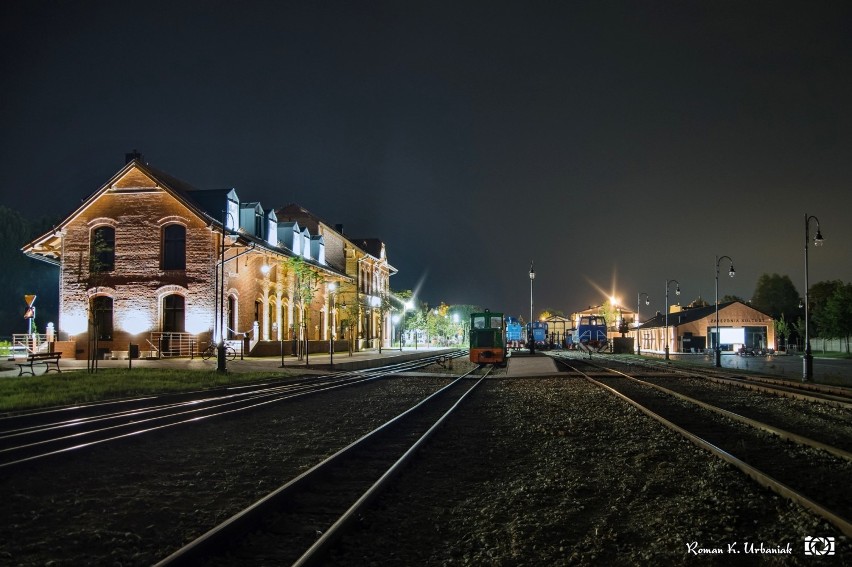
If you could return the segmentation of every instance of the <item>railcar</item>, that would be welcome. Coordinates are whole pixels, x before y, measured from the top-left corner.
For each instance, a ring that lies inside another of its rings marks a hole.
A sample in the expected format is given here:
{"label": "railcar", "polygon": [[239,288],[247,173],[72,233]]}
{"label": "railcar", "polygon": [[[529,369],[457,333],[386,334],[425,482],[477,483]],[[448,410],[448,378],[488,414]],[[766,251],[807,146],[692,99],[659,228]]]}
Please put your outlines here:
{"label": "railcar", "polygon": [[479,364],[506,364],[505,323],[503,313],[485,311],[481,313],[471,313],[470,318],[470,325],[469,340],[470,346],[469,353],[470,361]]}
{"label": "railcar", "polygon": [[505,317],[506,331],[506,348],[516,350],[523,348],[525,341],[523,325],[514,317]]}
{"label": "railcar", "polygon": [[540,350],[549,347],[548,332],[548,327],[547,323],[539,321],[534,321],[532,324],[532,328],[531,335],[528,335],[528,341],[530,336],[535,344],[535,348]]}
{"label": "railcar", "polygon": [[575,337],[573,339],[574,343],[585,350],[594,350],[599,351],[606,347],[608,343],[606,319],[602,316],[590,315],[582,315],[578,324]]}

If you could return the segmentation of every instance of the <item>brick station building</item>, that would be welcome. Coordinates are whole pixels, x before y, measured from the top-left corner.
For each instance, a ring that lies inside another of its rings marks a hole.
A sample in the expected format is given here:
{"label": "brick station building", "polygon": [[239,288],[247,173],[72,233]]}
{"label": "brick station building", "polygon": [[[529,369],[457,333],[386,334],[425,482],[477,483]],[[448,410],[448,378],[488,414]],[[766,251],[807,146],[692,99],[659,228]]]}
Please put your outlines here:
{"label": "brick station building", "polygon": [[187,356],[222,336],[237,348],[248,347],[248,354],[290,354],[306,343],[311,352],[328,352],[330,339],[335,341],[335,350],[370,348],[389,343],[389,316],[385,308],[390,295],[389,278],[397,271],[389,264],[384,244],[379,239],[352,239],[344,236],[341,225],[331,226],[296,204],[275,210],[254,202],[242,202],[234,189],[200,190],[144,163],[140,154],[128,154],[127,164],[51,231],[23,246],[23,253],[59,266],[59,309],[57,349],[66,357],[86,358],[96,347],[98,356],[126,356],[130,344],[139,344],[142,354]]}
{"label": "brick station building", "polygon": [[[666,344],[666,329],[668,333],[668,342],[671,352],[703,352],[716,346],[716,305],[709,305],[700,307],[682,308],[678,306],[671,306],[667,329],[665,315],[659,312],[652,318],[644,322],[638,328],[632,327],[628,335],[637,340],[642,351],[653,351],[662,352]],[[726,352],[735,352],[742,347],[758,349],[768,349],[775,348],[775,332],[774,321],[772,317],[740,301],[732,301],[719,303],[719,333],[721,337],[721,351]]]}

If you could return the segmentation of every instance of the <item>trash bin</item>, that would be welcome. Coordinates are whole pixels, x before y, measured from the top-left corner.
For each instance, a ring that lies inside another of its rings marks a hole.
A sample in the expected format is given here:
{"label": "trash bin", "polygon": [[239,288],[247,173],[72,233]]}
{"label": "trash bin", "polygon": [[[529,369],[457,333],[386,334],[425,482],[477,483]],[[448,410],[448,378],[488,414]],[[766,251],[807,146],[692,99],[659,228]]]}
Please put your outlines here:
{"label": "trash bin", "polygon": [[132,359],[138,359],[139,357],[139,345],[137,344],[130,344],[129,347],[129,358]]}

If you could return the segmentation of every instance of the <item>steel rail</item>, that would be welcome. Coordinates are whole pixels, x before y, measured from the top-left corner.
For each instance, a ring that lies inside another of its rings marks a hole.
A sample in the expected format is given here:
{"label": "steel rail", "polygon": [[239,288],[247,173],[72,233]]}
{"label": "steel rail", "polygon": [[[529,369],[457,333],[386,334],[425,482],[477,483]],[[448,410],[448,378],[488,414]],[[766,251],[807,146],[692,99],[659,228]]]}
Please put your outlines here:
{"label": "steel rail", "polygon": [[[399,363],[378,368],[344,372],[309,378],[285,384],[244,385],[225,388],[222,395],[211,395],[211,391],[200,391],[194,392],[205,397],[186,399],[180,401],[150,406],[136,407],[124,410],[70,418],[59,421],[39,423],[35,425],[0,431],[0,440],[26,434],[65,427],[78,427],[85,424],[122,417],[136,419],[148,413],[188,406],[201,409],[200,404],[216,403],[222,400],[239,400],[301,389],[309,389],[318,384],[329,384],[336,380],[344,381],[350,377],[383,376],[396,372],[430,364],[435,357],[428,357],[415,364],[411,362]],[[147,397],[136,400],[124,400],[116,403],[124,404],[145,401],[158,401],[161,397]],[[21,418],[20,415],[7,419]],[[29,418],[36,414],[32,414],[24,417]]]}
{"label": "steel rail", "polygon": [[586,379],[627,402],[646,415],[659,422],[669,429],[681,435],[697,446],[734,466],[759,484],[811,511],[833,524],[847,537],[852,537],[852,523],[799,492],[710,442],[668,420],[635,400],[611,387],[591,377],[584,372],[563,362],[567,366],[581,375]]}
{"label": "steel rail", "polygon": [[[274,512],[311,480],[320,476],[358,449],[399,423],[404,418],[421,409],[466,378],[477,368],[459,376],[456,380],[425,398],[410,408],[333,454],[267,495],[190,542],[155,564],[154,567],[169,567],[185,565],[198,565],[225,546],[249,533],[262,523],[265,518]],[[390,470],[399,471],[398,460],[368,490],[369,496],[362,495],[326,532],[332,531],[332,535],[326,537],[322,543],[315,542],[302,556],[306,562],[313,561],[339,534],[341,529],[351,521],[352,516],[347,514],[357,505],[361,506],[376,495],[380,487],[385,485]],[[484,376],[466,391],[461,400],[482,381]],[[413,453],[412,446],[403,455],[407,460]],[[433,424],[426,433],[430,435],[437,428]],[[448,412],[445,412],[439,421],[444,419]],[[458,399],[452,407],[458,406]],[[419,446],[419,441],[413,444]]]}
{"label": "steel rail", "polygon": [[799,444],[826,451],[833,455],[852,462],[852,453],[843,449],[771,425],[736,413],[659,385],[644,379],[639,378],[614,369],[592,363],[588,363],[594,366],[648,386],[679,399],[698,406],[733,420]]}
{"label": "steel rail", "polygon": [[[642,366],[675,374],[682,374],[692,376],[699,375],[708,380],[718,383],[728,384],[758,391],[769,392],[796,399],[831,405],[845,409],[852,409],[852,389],[842,387],[809,383],[803,384],[768,376],[730,375],[717,369],[710,369],[698,366],[690,366],[689,369],[680,368],[654,361],[630,359],[626,360],[603,355],[598,357],[607,360],[620,364]],[[563,355],[554,355],[554,358],[570,358]]]}
{"label": "steel rail", "polygon": [[[352,371],[331,376],[327,382],[316,382],[308,386],[293,388],[291,383],[284,392],[281,388],[272,388],[243,395],[228,394],[212,400],[217,405],[184,409],[184,406],[196,406],[200,401],[179,403],[180,411],[123,422],[118,424],[35,441],[0,449],[0,455],[12,455],[12,460],[0,463],[0,469],[105,443],[181,425],[252,409],[301,396],[366,382],[406,370],[426,366],[434,362],[434,357],[371,369]],[[54,430],[62,430],[70,426],[81,426],[115,418],[95,416],[88,420],[71,420],[52,425]],[[14,457],[17,453],[61,443],[66,444],[56,449],[47,449],[38,454]],[[120,418],[126,420],[141,416],[151,410],[142,409],[120,414]],[[80,442],[87,436],[106,435],[102,438]],[[40,429],[39,434],[50,429]]]}
{"label": "steel rail", "polygon": [[420,448],[443,424],[457,409],[470,393],[480,385],[493,368],[493,364],[485,374],[452,405],[382,476],[327,530],[320,537],[293,565],[293,567],[304,567],[317,564],[324,557],[334,544],[357,517],[377,496],[411,459]]}

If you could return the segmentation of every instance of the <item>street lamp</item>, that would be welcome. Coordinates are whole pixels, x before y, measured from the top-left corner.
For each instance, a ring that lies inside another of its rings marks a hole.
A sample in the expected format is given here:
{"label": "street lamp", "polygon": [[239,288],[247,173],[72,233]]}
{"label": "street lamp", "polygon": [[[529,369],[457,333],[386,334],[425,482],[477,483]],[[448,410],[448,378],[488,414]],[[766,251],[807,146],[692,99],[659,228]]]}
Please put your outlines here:
{"label": "street lamp", "polygon": [[532,260],[531,262],[529,273],[530,283],[530,310],[529,329],[528,338],[530,346],[530,354],[534,354],[535,350],[535,343],[533,331],[533,282],[535,278],[534,263]]}
{"label": "street lamp", "polygon": [[400,325],[399,329],[400,335],[400,352],[403,348],[403,335],[405,322],[406,312],[413,309],[414,305],[413,300],[407,300],[403,305],[402,319]]}
{"label": "street lamp", "polygon": [[231,213],[226,210],[223,213],[221,249],[221,275],[217,269],[218,282],[219,286],[217,301],[219,308],[219,333],[217,349],[217,372],[222,373],[227,373],[226,360],[225,333],[225,308],[226,304],[224,294],[225,264],[225,259],[226,247],[225,240],[228,229],[228,218],[230,217],[234,225],[237,226],[236,220]]}
{"label": "street lamp", "polygon": [[807,382],[813,380],[813,360],[809,336],[809,277],[808,254],[809,226],[811,219],[817,222],[816,234],[814,238],[814,246],[822,246],[824,241],[820,229],[818,218],[813,215],[809,216],[805,212],[805,238],[804,242],[805,258],[805,299],[804,303],[805,311],[805,353],[803,359],[803,382]]}
{"label": "street lamp", "polygon": [[400,351],[402,351],[402,345],[401,328],[399,325],[400,319],[400,315],[393,315],[391,318],[392,325],[396,325],[398,329],[394,330],[392,326],[391,333],[391,348],[392,346],[392,339],[396,337],[397,330],[400,332]]}
{"label": "street lamp", "polygon": [[333,370],[334,337],[334,329],[335,295],[336,285],[334,282],[328,283],[329,301],[328,325],[329,331],[329,344],[330,366]]}
{"label": "street lamp", "polygon": [[649,306],[650,298],[648,294],[644,292],[639,292],[641,293],[637,293],[637,306],[635,326],[636,328],[637,355],[641,355],[641,347],[639,334],[640,316],[639,318],[641,297],[644,295],[645,297],[645,304]]}
{"label": "street lamp", "polygon": [[678,280],[666,280],[665,297],[665,328],[664,335],[665,345],[664,349],[665,355],[665,360],[669,360],[669,346],[668,323],[669,308],[668,303],[669,288],[671,283],[676,283],[676,296],[681,294]]}
{"label": "street lamp", "polygon": [[720,257],[716,256],[715,269],[715,305],[716,327],[716,344],[714,350],[715,354],[714,358],[715,362],[715,367],[721,367],[721,341],[719,325],[719,300],[718,296],[719,280],[719,270],[720,262],[724,259],[728,259],[730,262],[729,276],[733,278],[735,275],[735,271],[732,259],[728,256],[724,256]]}

